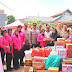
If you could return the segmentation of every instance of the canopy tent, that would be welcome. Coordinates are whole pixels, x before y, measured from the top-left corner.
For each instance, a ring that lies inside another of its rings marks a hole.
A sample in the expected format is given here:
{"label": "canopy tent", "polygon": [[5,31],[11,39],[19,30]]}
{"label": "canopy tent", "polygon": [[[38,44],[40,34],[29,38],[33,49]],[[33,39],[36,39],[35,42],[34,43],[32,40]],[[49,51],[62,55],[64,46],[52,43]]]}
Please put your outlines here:
{"label": "canopy tent", "polygon": [[7,28],[17,29],[17,26],[20,25],[23,27],[24,27],[24,24],[18,20],[8,25],[3,26],[2,29],[9,29]]}

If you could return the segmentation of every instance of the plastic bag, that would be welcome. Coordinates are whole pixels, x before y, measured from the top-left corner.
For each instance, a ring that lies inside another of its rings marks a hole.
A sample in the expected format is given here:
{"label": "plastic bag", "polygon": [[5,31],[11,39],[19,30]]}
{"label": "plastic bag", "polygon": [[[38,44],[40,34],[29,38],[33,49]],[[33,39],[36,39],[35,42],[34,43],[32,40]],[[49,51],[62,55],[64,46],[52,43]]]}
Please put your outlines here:
{"label": "plastic bag", "polygon": [[46,55],[47,58],[50,54],[50,52],[53,50],[51,48],[47,48],[45,49]]}
{"label": "plastic bag", "polygon": [[37,48],[33,48],[32,53],[32,57],[37,56],[41,56],[41,50],[38,46]]}
{"label": "plastic bag", "polygon": [[61,60],[60,56],[56,55],[49,55],[48,59],[46,60],[46,64],[45,68],[47,71],[49,67],[59,67],[60,65],[60,58]]}
{"label": "plastic bag", "polygon": [[50,53],[50,55],[58,55],[58,51],[54,50],[53,49]]}
{"label": "plastic bag", "polygon": [[45,48],[41,48],[41,56],[44,57],[46,56]]}

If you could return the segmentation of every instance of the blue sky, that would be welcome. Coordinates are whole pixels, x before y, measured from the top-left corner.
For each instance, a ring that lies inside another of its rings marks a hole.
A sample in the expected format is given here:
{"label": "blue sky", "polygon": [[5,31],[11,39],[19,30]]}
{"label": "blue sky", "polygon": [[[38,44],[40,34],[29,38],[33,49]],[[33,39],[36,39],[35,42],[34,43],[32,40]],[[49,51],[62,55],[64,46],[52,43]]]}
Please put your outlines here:
{"label": "blue sky", "polygon": [[72,0],[1,0],[0,2],[4,3],[6,5],[10,8],[14,10],[15,11],[12,11],[0,4],[0,9],[4,9],[6,14],[9,15],[11,14],[15,16],[17,18],[15,19],[22,18],[28,16],[38,16],[38,12],[39,12],[39,16],[41,16],[48,17],[63,11],[67,9],[70,9],[72,12]]}

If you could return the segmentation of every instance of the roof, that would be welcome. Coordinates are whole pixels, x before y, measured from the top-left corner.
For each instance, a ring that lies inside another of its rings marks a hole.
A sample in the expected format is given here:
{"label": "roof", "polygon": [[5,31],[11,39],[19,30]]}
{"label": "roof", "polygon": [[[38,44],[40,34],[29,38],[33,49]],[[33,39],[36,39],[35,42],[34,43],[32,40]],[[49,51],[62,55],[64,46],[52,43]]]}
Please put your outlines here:
{"label": "roof", "polygon": [[59,24],[57,23],[66,24],[72,24],[72,22],[70,21],[54,21],[54,23]]}
{"label": "roof", "polygon": [[54,15],[50,17],[55,17],[59,16],[68,11],[69,12],[72,14],[72,12],[68,9],[64,11],[55,15]]}
{"label": "roof", "polygon": [[51,17],[43,17],[31,16],[27,17],[29,18],[24,18],[24,21],[30,21],[30,19],[33,23],[34,20],[40,21],[44,23],[51,22],[53,21],[53,18]]}

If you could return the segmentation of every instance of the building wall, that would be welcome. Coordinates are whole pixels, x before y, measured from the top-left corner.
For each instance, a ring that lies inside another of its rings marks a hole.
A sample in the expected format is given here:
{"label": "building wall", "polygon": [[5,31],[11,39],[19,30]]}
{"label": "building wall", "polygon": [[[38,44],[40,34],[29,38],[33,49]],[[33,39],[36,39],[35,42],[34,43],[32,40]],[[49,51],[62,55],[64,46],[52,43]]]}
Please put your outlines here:
{"label": "building wall", "polygon": [[68,12],[63,13],[62,17],[59,19],[55,21],[70,21],[72,18],[72,14],[69,13],[71,12],[66,11]]}
{"label": "building wall", "polygon": [[6,14],[0,14],[0,27],[2,27],[6,25],[6,21],[8,21]]}
{"label": "building wall", "polygon": [[0,21],[0,27],[4,26],[5,25],[5,21]]}

